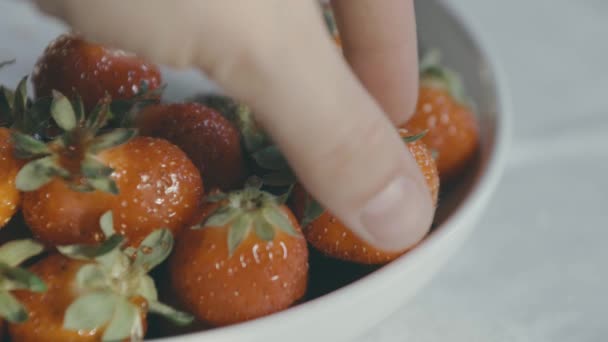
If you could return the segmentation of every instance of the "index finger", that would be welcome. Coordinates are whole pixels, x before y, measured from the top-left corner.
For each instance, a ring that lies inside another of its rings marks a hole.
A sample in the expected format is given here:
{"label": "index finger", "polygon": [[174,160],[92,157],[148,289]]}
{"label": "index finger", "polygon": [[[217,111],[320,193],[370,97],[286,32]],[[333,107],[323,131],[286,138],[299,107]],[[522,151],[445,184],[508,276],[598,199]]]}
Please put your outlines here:
{"label": "index finger", "polygon": [[335,11],[337,25],[340,32],[343,49],[346,58],[358,77],[395,124],[400,125],[407,121],[412,115],[417,101],[418,81],[418,61],[415,13],[413,0],[332,0],[332,5]]}

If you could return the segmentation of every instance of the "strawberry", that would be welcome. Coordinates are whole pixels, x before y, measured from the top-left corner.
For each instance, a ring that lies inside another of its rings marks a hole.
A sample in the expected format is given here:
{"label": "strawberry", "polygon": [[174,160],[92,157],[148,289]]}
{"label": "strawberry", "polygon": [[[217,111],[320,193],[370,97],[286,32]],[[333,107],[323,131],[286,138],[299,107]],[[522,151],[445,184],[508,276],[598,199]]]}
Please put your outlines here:
{"label": "strawberry", "polygon": [[254,153],[272,144],[271,139],[255,119],[255,115],[249,106],[238,102],[229,97],[215,94],[211,94],[198,97],[195,100],[210,108],[214,109],[221,114],[236,126],[241,135],[242,144],[246,152],[250,153]]}
{"label": "strawberry", "polygon": [[233,124],[216,111],[197,103],[185,103],[183,104],[168,104],[148,106],[137,114],[136,123],[141,135],[163,138],[180,147],[189,157],[200,171],[204,183],[207,188],[219,188],[223,190],[231,190],[243,185],[245,178],[245,163],[241,146],[239,132]]}
{"label": "strawberry", "polygon": [[414,134],[427,131],[423,141],[433,151],[437,153],[437,166],[443,182],[447,182],[456,178],[464,169],[476,153],[479,143],[479,125],[471,107],[467,102],[463,94],[462,84],[455,73],[438,65],[436,58],[432,54],[422,63],[421,72],[421,82],[419,92],[419,97],[415,113],[408,123],[404,126]]}
{"label": "strawberry", "polygon": [[10,130],[6,128],[0,128],[0,228],[4,227],[10,220],[16,212],[19,206],[21,197],[19,191],[15,186],[15,178],[22,164],[20,160],[16,159],[13,155],[13,148],[10,139]]}
{"label": "strawberry", "polygon": [[210,196],[201,211],[202,225],[194,229],[184,230],[179,237],[174,252],[169,261],[172,286],[176,297],[183,306],[200,320],[213,325],[226,325],[257,318],[285,309],[301,298],[306,291],[308,274],[308,250],[297,221],[280,199],[249,184],[244,190]]}
{"label": "strawberry", "polygon": [[15,91],[0,86],[0,228],[4,227],[10,220],[20,207],[21,197],[20,193],[15,184],[16,176],[24,162],[15,157],[13,141],[11,137],[12,131],[20,131],[38,135],[44,131],[48,124],[48,119],[42,113],[47,110],[50,102],[45,99],[35,102],[29,100],[27,94],[27,78],[23,78]]}
{"label": "strawberry", "polygon": [[[362,264],[383,264],[391,261],[408,251],[389,252],[383,251],[374,247],[362,240],[330,213],[324,210],[313,200],[307,194],[301,186],[297,186],[294,191],[294,208],[297,215],[303,219],[302,223],[304,234],[310,244],[323,253],[334,258]],[[422,135],[409,136],[407,131],[400,129],[400,133],[406,142],[409,150],[412,154],[425,177],[434,202],[437,202],[439,186],[439,179],[435,163],[430,152],[420,139]]]}
{"label": "strawberry", "polygon": [[104,212],[112,210],[115,214],[120,234],[125,236],[131,246],[137,246],[145,236],[158,227],[165,227],[176,233],[189,222],[197,207],[203,190],[198,170],[179,148],[162,139],[134,137],[136,131],[128,129],[116,129],[99,135],[99,128],[105,124],[109,113],[107,101],[100,104],[88,115],[84,115],[81,105],[77,101],[74,105],[64,96],[56,92],[51,108],[51,114],[64,133],[46,144],[23,134],[13,134],[17,150],[21,156],[34,159],[24,166],[17,175],[16,182],[18,188],[25,192],[23,196],[23,211],[26,222],[36,237],[48,245],[101,242],[104,238],[96,219]]}
{"label": "strawberry", "polygon": [[87,41],[79,35],[71,33],[59,37],[48,46],[36,64],[33,75],[33,81],[36,97],[51,96],[54,89],[72,97],[78,94],[82,97],[86,111],[90,111],[98,102],[108,94],[114,99],[129,99],[140,93],[142,85],[151,90],[159,88],[162,82],[159,68],[134,55]]}
{"label": "strawberry", "polygon": [[159,302],[154,281],[147,273],[161,262],[169,255],[173,245],[172,233],[165,229],[156,230],[146,237],[138,249],[124,246],[125,238],[113,232],[112,215],[109,211],[101,217],[100,224],[108,239],[102,244],[97,246],[85,245],[74,245],[58,247],[59,253],[53,253],[32,266],[30,270],[46,282],[48,290],[43,293],[17,291],[16,296],[30,312],[30,319],[25,322],[9,325],[10,336],[15,341],[142,341],[147,328],[146,320],[148,313],[160,314],[180,324],[188,324],[193,320],[190,315],[177,311]]}

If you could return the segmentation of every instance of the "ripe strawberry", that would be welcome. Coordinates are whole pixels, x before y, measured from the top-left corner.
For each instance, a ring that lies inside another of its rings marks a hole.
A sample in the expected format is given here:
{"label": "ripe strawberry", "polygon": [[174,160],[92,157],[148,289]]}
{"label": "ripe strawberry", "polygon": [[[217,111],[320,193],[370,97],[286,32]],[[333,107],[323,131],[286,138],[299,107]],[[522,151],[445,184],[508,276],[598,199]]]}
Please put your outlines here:
{"label": "ripe strawberry", "polygon": [[290,210],[276,197],[250,186],[242,190],[223,195],[216,195],[202,208],[202,228],[183,231],[178,239],[174,253],[170,258],[171,280],[175,295],[182,305],[202,321],[214,325],[225,325],[257,318],[285,309],[301,298],[306,291],[308,272],[308,249],[298,224]]}
{"label": "ripe strawberry", "polygon": [[138,249],[122,247],[124,243],[124,237],[113,233],[111,213],[105,213],[100,220],[108,239],[101,246],[75,245],[59,247],[60,254],[54,253],[33,265],[30,270],[46,282],[48,289],[45,293],[36,293],[17,291],[16,295],[30,313],[30,319],[22,323],[8,325],[11,338],[15,341],[142,341],[147,328],[146,320],[149,312],[160,314],[178,323],[187,324],[192,321],[192,317],[158,302],[155,282],[147,273],[165,259],[169,254],[173,245],[172,233],[165,229],[156,230],[147,237]]}
{"label": "ripe strawberry", "polygon": [[429,61],[422,68],[418,102],[415,114],[405,127],[413,133],[417,134],[424,131],[428,132],[422,140],[433,151],[437,153],[437,166],[443,183],[452,180],[460,174],[475,154],[479,144],[479,126],[471,107],[467,104],[463,95],[462,86],[456,74]]}
{"label": "ripe strawberry", "polygon": [[[313,200],[307,194],[301,186],[297,186],[294,191],[294,206],[296,214],[303,219],[302,223],[304,234],[311,245],[330,257],[362,264],[381,264],[389,262],[408,251],[389,252],[383,251],[372,246],[359,238],[330,213],[324,210]],[[434,202],[437,202],[439,186],[439,179],[435,163],[430,152],[421,140],[418,140],[421,136],[409,136],[406,130],[400,130],[401,135],[407,143],[408,148],[414,157],[425,178]]]}
{"label": "ripe strawberry", "polygon": [[162,139],[139,137],[133,138],[135,131],[126,129],[117,129],[98,136],[98,129],[104,125],[108,117],[107,102],[101,104],[85,117],[79,105],[73,106],[67,98],[56,92],[52,107],[53,118],[65,132],[47,145],[22,134],[13,134],[17,149],[23,156],[37,158],[23,167],[17,176],[17,187],[24,191],[23,211],[26,222],[36,237],[46,244],[53,245],[100,242],[104,239],[96,219],[104,212],[112,210],[116,216],[118,231],[127,238],[130,245],[137,246],[145,236],[158,227],[165,227],[176,233],[189,223],[198,205],[203,189],[198,170],[179,148]]}
{"label": "ripe strawberry", "polygon": [[194,100],[206,106],[215,110],[231,122],[236,126],[242,138],[242,145],[247,153],[254,153],[272,144],[271,139],[255,119],[255,115],[252,111],[250,107],[244,104],[240,103],[229,97],[215,94],[211,94],[198,97]]}
{"label": "ripe strawberry", "polygon": [[15,184],[16,175],[23,164],[23,161],[15,157],[15,152],[13,142],[11,138],[11,132],[16,131],[25,132],[31,134],[38,134],[45,130],[49,119],[40,114],[46,109],[48,112],[49,101],[43,100],[37,102],[33,102],[28,99],[27,92],[27,78],[23,78],[15,91],[0,86],[0,228],[4,227],[18,210],[20,206],[21,198],[20,193]]}
{"label": "ripe strawberry", "polygon": [[10,220],[16,212],[19,206],[21,197],[19,191],[15,185],[15,178],[21,166],[22,162],[14,157],[12,144],[10,140],[10,130],[6,128],[0,128],[0,228],[4,227]]}
{"label": "ripe strawberry", "polygon": [[142,83],[150,90],[159,88],[161,84],[161,77],[159,69],[156,65],[149,63],[138,57],[120,50],[113,49],[87,41],[77,34],[64,34],[59,37],[48,46],[36,64],[33,75],[33,81],[36,97],[51,96],[54,89],[72,97],[78,94],[82,97],[86,111],[90,110],[103,98],[108,94],[114,99],[129,99],[140,93]]}
{"label": "ripe strawberry", "polygon": [[209,189],[218,187],[223,190],[231,190],[243,185],[245,177],[245,163],[241,146],[239,132],[233,124],[216,111],[197,103],[155,105],[146,107],[137,115],[136,123],[141,135],[162,138],[166,139],[182,149],[199,169],[205,186]]}

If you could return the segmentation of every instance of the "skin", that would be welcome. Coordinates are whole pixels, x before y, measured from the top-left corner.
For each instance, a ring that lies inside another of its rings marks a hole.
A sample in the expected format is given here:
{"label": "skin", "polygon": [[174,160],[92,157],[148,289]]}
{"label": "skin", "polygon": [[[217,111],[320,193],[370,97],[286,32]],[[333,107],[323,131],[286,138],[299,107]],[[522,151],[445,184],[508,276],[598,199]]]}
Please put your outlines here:
{"label": "skin", "polygon": [[[326,31],[319,10],[314,1],[266,0],[262,1],[190,0],[175,2],[160,0],[89,0],[37,0],[38,5],[45,11],[62,19],[91,39],[135,52],[153,61],[179,67],[198,67],[232,96],[254,108],[259,121],[278,144],[307,190],[357,234],[374,245],[385,250],[399,250],[415,245],[429,230],[434,210],[424,179],[411,154],[407,153],[394,126],[407,120],[415,105],[417,84],[416,45],[413,0],[339,0],[334,2],[339,26],[343,31],[345,60]],[[219,36],[223,44],[216,44]]]}

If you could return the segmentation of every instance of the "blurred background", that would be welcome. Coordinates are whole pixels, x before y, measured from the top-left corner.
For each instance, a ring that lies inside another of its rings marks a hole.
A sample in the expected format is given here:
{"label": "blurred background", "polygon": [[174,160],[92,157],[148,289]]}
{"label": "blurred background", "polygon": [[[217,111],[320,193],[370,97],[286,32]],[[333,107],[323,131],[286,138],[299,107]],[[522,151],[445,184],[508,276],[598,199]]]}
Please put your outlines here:
{"label": "blurred background", "polygon": [[501,183],[471,238],[431,283],[400,311],[358,341],[407,341],[426,342],[447,341],[486,342],[595,342],[608,340],[608,298],[606,294],[608,249],[608,111],[608,69],[605,65],[608,58],[608,1],[531,0],[492,1],[482,0],[445,0],[463,19],[479,32],[507,79],[511,93],[514,123],[509,162]]}

